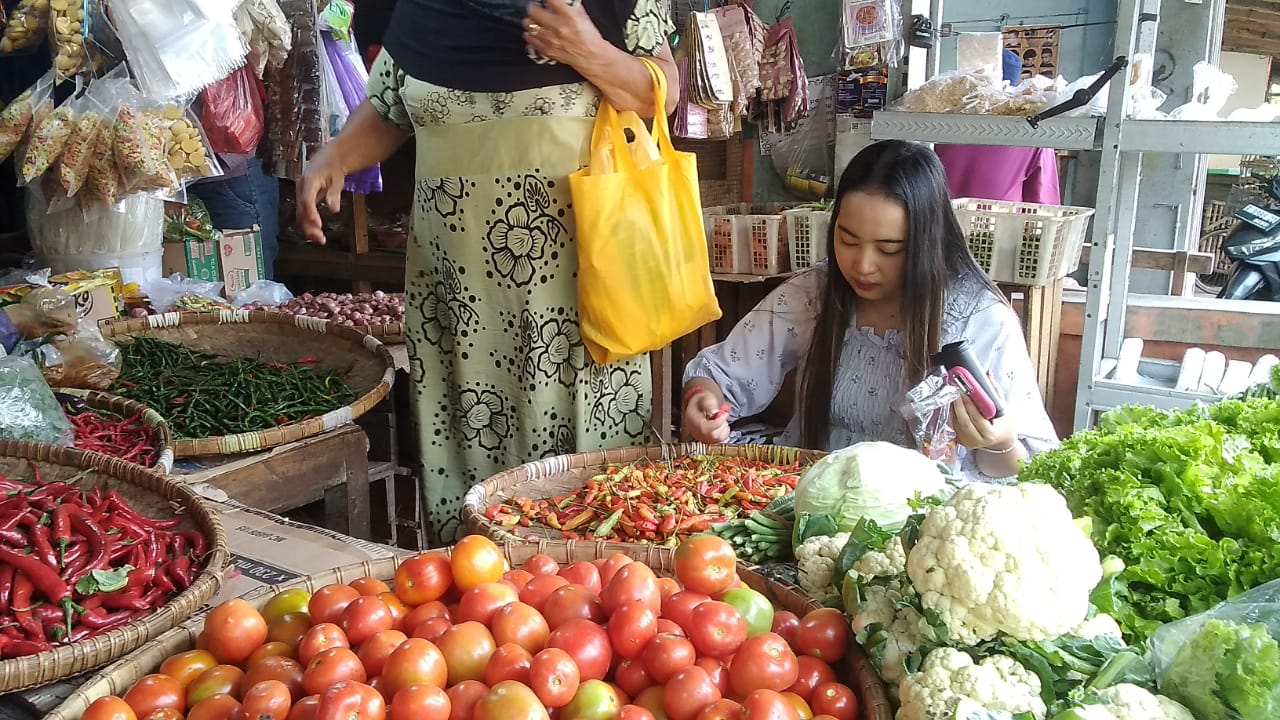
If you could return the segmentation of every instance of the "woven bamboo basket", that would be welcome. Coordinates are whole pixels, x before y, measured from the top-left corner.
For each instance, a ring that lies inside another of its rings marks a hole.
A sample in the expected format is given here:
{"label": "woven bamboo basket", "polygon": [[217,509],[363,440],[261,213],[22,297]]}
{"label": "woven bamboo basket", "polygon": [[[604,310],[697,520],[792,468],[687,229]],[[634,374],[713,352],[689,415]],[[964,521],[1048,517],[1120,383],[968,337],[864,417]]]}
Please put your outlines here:
{"label": "woven bamboo basket", "polygon": [[168,424],[161,415],[154,410],[138,402],[96,391],[77,389],[58,388],[54,391],[60,395],[69,395],[83,400],[86,406],[93,410],[107,412],[122,418],[131,418],[141,411],[142,421],[153,428],[157,455],[157,459],[152,468],[167,475],[172,472],[174,459],[172,435]]}
{"label": "woven bamboo basket", "polygon": [[184,524],[179,529],[200,531],[209,543],[208,561],[189,588],[145,618],[101,635],[39,654],[0,661],[0,692],[33,688],[87,672],[119,658],[189,618],[219,587],[230,558],[226,537],[218,518],[188,486],[167,479],[159,474],[109,456],[50,445],[15,441],[0,441],[0,474],[13,478],[29,477],[33,466],[39,470],[42,482],[67,481],[88,489],[99,487],[118,491],[136,511],[154,518],[184,517]]}
{"label": "woven bamboo basket", "polygon": [[394,361],[385,346],[374,337],[312,318],[267,311],[240,311],[169,313],[106,323],[100,329],[106,339],[146,335],[182,345],[191,349],[220,355],[250,357],[269,362],[292,362],[307,356],[318,358],[317,368],[341,373],[359,396],[353,403],[318,417],[249,433],[193,439],[178,438],[172,443],[176,457],[214,456],[249,453],[294,442],[327,432],[352,421],[371,409],[387,395],[394,381],[395,369]]}
{"label": "woven bamboo basket", "polygon": [[[487,535],[497,541],[529,541],[528,537],[516,534],[487,518],[484,513],[489,506],[518,497],[543,499],[571,492],[583,487],[588,479],[603,472],[608,466],[629,464],[639,460],[668,461],[688,455],[705,455],[723,457],[738,457],[784,464],[815,461],[826,453],[779,446],[753,445],[707,445],[699,443],[680,444],[622,448],[560,456],[531,462],[495,475],[471,488],[465,497],[462,513],[468,531]],[[562,534],[548,527],[535,529],[549,540],[562,539]]]}
{"label": "woven bamboo basket", "polygon": [[373,325],[353,326],[349,328],[360,334],[374,337],[387,345],[405,344],[405,327],[403,322]]}
{"label": "woven bamboo basket", "polygon": [[[45,720],[79,720],[85,710],[94,700],[107,695],[122,695],[140,678],[155,671],[167,657],[193,648],[196,637],[202,628],[202,617],[196,617],[159,637],[90,678],[47,716]],[[312,591],[331,583],[345,583],[367,576],[390,581],[401,558],[387,558],[346,566],[281,585],[257,589],[243,597],[260,609],[273,596],[285,590],[299,587]],[[845,668],[845,680],[858,694],[865,720],[892,720],[893,714],[884,685],[857,643],[851,645]],[[538,552],[547,554],[562,564],[606,557],[613,551],[604,543],[542,542],[502,545],[507,561],[514,567]],[[797,590],[771,581],[748,569],[739,569],[744,582],[769,597],[775,606],[801,615],[821,606]],[[649,565],[660,573],[671,574],[674,553],[668,548],[631,546],[630,556]]]}

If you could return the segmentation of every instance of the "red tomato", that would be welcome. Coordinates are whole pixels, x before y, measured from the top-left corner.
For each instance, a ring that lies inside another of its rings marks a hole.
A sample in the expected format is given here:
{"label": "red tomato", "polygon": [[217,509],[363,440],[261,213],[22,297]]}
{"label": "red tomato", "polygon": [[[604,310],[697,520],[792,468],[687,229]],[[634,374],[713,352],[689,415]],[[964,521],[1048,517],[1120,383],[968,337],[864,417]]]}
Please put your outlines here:
{"label": "red tomato", "polygon": [[408,639],[404,633],[398,630],[385,630],[376,634],[359,645],[356,652],[370,677],[375,677],[381,674],[387,658],[404,642]]}
{"label": "red tomato", "polygon": [[511,680],[527,685],[530,680],[530,669],[532,661],[532,655],[525,649],[519,645],[509,643],[497,646],[486,667],[485,682],[492,688],[502,681]]}
{"label": "red tomato", "polygon": [[448,668],[448,684],[453,685],[464,680],[482,680],[485,676],[485,667],[497,647],[488,628],[478,622],[465,622],[453,626],[440,637],[437,644],[446,661]]}
{"label": "red tomato", "polygon": [[372,596],[376,596],[386,592],[390,592],[390,588],[386,582],[369,576],[365,576],[357,579],[349,583],[351,587],[357,590],[361,595]]}
{"label": "red tomato", "polygon": [[396,571],[394,578],[394,591],[403,602],[411,607],[437,600],[444,596],[453,583],[452,565],[449,557],[439,552],[431,552],[418,555],[402,562]]}
{"label": "red tomato", "polygon": [[305,667],[318,654],[328,649],[336,647],[350,648],[350,641],[342,628],[332,623],[321,623],[313,626],[311,630],[301,639],[297,651],[298,659]]}
{"label": "red tomato", "polygon": [[189,709],[197,704],[215,695],[224,694],[239,698],[243,685],[243,678],[245,674],[241,669],[233,665],[218,665],[204,672],[186,687],[186,704]]}
{"label": "red tomato", "polygon": [[451,620],[446,605],[438,600],[434,600],[417,606],[410,609],[403,622],[406,629],[411,630],[419,625],[426,620],[435,617],[441,617],[447,620]]}
{"label": "red tomato", "polygon": [[283,683],[290,691],[292,698],[296,702],[306,695],[302,685],[304,670],[303,666],[297,661],[292,658],[277,656],[262,659],[250,665],[243,678],[243,686],[250,687],[268,680],[273,680]]}
{"label": "red tomato", "polygon": [[385,602],[375,596],[361,596],[350,603],[344,610],[340,624],[352,646],[357,646],[382,631],[393,629],[394,619]]}
{"label": "red tomato", "polygon": [[155,711],[142,720],[185,720],[185,714],[171,708],[166,708]]}
{"label": "red tomato", "polygon": [[250,686],[243,699],[243,709],[246,716],[249,720],[286,720],[291,709],[293,701],[291,691],[285,684],[275,680],[267,680]]}
{"label": "red tomato", "polygon": [[288,613],[280,616],[268,623],[268,643],[282,643],[294,649],[311,626],[311,617],[305,612],[298,613]]}
{"label": "red tomato", "polygon": [[218,694],[202,701],[191,707],[186,716],[187,720],[243,720],[244,716],[242,705],[230,694]]}
{"label": "red tomato", "polygon": [[308,603],[308,612],[314,624],[332,623],[337,624],[341,622],[343,612],[349,604],[360,596],[359,591],[349,585],[341,584],[332,584],[320,588],[312,595]]}
{"label": "red tomato", "polygon": [[681,591],[681,587],[675,579],[668,577],[659,577],[658,582],[659,594],[664,603],[667,598],[676,593]]}
{"label": "red tomato", "polygon": [[[649,605],[643,602],[636,601],[625,604],[612,613],[607,626],[607,630],[614,652],[622,658],[637,658],[650,640],[657,635],[657,617]],[[632,566],[626,566],[619,574],[626,571]],[[643,567],[638,562],[632,565]]]}
{"label": "red tomato", "polygon": [[696,665],[678,672],[665,684],[663,706],[670,720],[695,720],[703,709],[721,698],[721,693],[706,671]]}
{"label": "red tomato", "polygon": [[448,720],[451,712],[451,702],[445,691],[437,686],[422,684],[415,684],[401,689],[394,694],[389,710],[389,720]]}
{"label": "red tomato", "polygon": [[388,697],[394,697],[400,689],[417,684],[424,684],[444,688],[448,682],[449,676],[445,657],[440,649],[431,642],[418,638],[412,638],[407,640],[394,650],[386,660],[380,676]]}
{"label": "red tomato", "polygon": [[791,703],[796,710],[800,720],[812,720],[813,713],[805,699],[791,692],[780,693],[787,701]]}
{"label": "red tomato", "polygon": [[602,588],[607,587],[616,573],[624,567],[634,563],[633,559],[620,553],[615,553],[604,559],[598,566]]}
{"label": "red tomato", "polygon": [[629,704],[624,706],[619,710],[618,720],[655,720],[653,714],[647,709],[634,705]]}
{"label": "red tomato", "polygon": [[620,688],[630,696],[634,697],[644,690],[654,685],[653,681],[639,658],[623,660],[617,667],[614,673],[614,678]]}
{"label": "red tomato", "polygon": [[679,637],[688,637],[683,627],[671,620],[664,618],[659,618],[656,625],[657,634],[667,634]]}
{"label": "red tomato", "polygon": [[571,584],[567,579],[559,575],[535,575],[521,590],[519,594],[520,601],[525,603],[540,611],[544,609],[545,604],[552,592],[559,588]]}
{"label": "red tomato", "polygon": [[711,679],[717,686],[722,696],[728,694],[730,690],[727,669],[723,663],[717,659],[709,657],[700,657],[696,660],[695,665],[704,669],[708,674]]}
{"label": "red tomato", "polygon": [[732,545],[718,536],[708,534],[690,537],[681,542],[674,553],[674,566],[676,578],[686,589],[711,595],[719,594],[729,589],[737,579],[736,558]]}
{"label": "red tomato", "polygon": [[316,720],[320,700],[319,696],[308,696],[294,703],[287,720]]}
{"label": "red tomato", "polygon": [[557,562],[548,555],[540,553],[534,555],[529,558],[521,565],[521,569],[526,571],[535,576],[546,575],[555,575],[559,570],[559,566]]}
{"label": "red tomato", "polygon": [[721,699],[712,704],[707,707],[698,715],[697,720],[743,720],[743,707],[738,703],[729,699]]}
{"label": "red tomato", "polygon": [[347,680],[363,683],[367,678],[366,670],[355,653],[348,648],[337,647],[326,650],[314,657],[304,670],[303,687],[308,694],[320,694],[328,687],[336,683]]}
{"label": "red tomato", "polygon": [[810,699],[810,704],[815,714],[829,715],[839,720],[853,720],[857,717],[859,704],[856,694],[848,686],[835,682],[827,682],[816,687]]}
{"label": "red tomato", "polygon": [[794,645],[795,637],[800,625],[800,619],[796,614],[789,611],[781,610],[775,612],[772,624],[772,632],[780,636],[790,644]]}
{"label": "red tomato", "polygon": [[743,702],[743,720],[800,720],[799,713],[794,704],[789,701],[778,692],[766,689],[761,689],[750,693]]}
{"label": "red tomato", "polygon": [[741,613],[733,606],[720,601],[707,601],[694,607],[691,613],[691,621],[687,630],[689,638],[699,653],[719,658],[731,656],[747,638],[748,626]]}
{"label": "red tomato", "polygon": [[477,703],[473,711],[473,720],[549,720],[548,712],[530,688],[519,682],[508,680],[494,685]]}
{"label": "red tomato", "polygon": [[138,720],[136,715],[127,703],[121,698],[114,696],[106,696],[97,699],[87,707],[83,715],[83,720]]}
{"label": "red tomato", "polygon": [[252,653],[244,663],[245,667],[251,667],[262,659],[269,657],[278,657],[295,658],[296,652],[296,648],[280,642],[267,642]]}
{"label": "red tomato", "polygon": [[463,592],[485,583],[494,583],[499,581],[506,570],[506,564],[500,549],[493,541],[482,535],[467,535],[453,546],[450,555],[454,585]]}
{"label": "red tomato", "polygon": [[512,569],[503,574],[502,582],[510,584],[518,591],[526,585],[535,575],[523,569]]}
{"label": "red tomato", "polygon": [[497,611],[504,606],[518,601],[518,592],[512,586],[502,583],[483,583],[463,593],[458,605],[458,612],[454,618],[455,622],[473,621],[488,625]]}
{"label": "red tomato", "polygon": [[179,681],[167,675],[159,674],[152,674],[139,679],[135,685],[124,694],[123,699],[133,710],[139,718],[145,718],[157,710],[166,709],[174,709],[183,713],[187,708],[185,688]]}
{"label": "red tomato", "polygon": [[682,590],[666,598],[662,603],[660,617],[670,620],[683,628],[687,628],[690,622],[692,609],[700,604],[712,600],[707,594],[686,590]]}
{"label": "red tomato", "polygon": [[554,630],[548,640],[547,647],[564,649],[572,658],[578,666],[582,680],[605,679],[612,663],[612,651],[608,635],[602,627],[587,619],[578,618],[569,620]]}
{"label": "red tomato", "polygon": [[695,665],[696,651],[693,645],[688,639],[672,635],[659,634],[648,643],[640,657],[649,676],[658,684],[663,684],[682,670]]}
{"label": "red tomato", "polygon": [[488,693],[489,688],[480,681],[466,680],[449,688],[447,692],[451,705],[450,720],[472,720],[474,708],[481,698]]}
{"label": "red tomato", "polygon": [[[160,666],[159,673],[174,678],[185,688],[192,681],[205,671],[219,664],[216,658],[206,650],[191,650],[168,657]],[[251,655],[250,662],[254,659]]]}
{"label": "red tomato", "polygon": [[500,607],[489,622],[496,644],[513,643],[519,645],[531,653],[536,653],[545,647],[550,634],[550,629],[544,617],[530,605],[517,601]]}
{"label": "red tomato", "polygon": [[816,657],[830,663],[835,663],[843,658],[848,649],[850,638],[850,627],[842,612],[832,608],[823,608],[809,612],[800,622],[794,642],[797,652]]}
{"label": "red tomato", "polygon": [[808,702],[811,698],[815,688],[824,683],[836,681],[835,674],[829,664],[816,658],[802,655],[797,658],[798,675],[795,683],[786,690],[794,693]]}
{"label": "red tomato", "polygon": [[599,569],[590,562],[580,561],[564,567],[560,569],[559,574],[571,583],[584,586],[594,595],[598,596],[602,588],[602,584]]}
{"label": "red tomato", "polygon": [[414,637],[428,640],[434,643],[438,641],[440,637],[454,625],[451,621],[442,617],[434,617],[426,620],[413,629],[411,636]]}
{"label": "red tomato", "polygon": [[558,708],[568,704],[576,693],[580,684],[581,678],[578,666],[567,652],[558,648],[546,648],[535,655],[530,666],[530,686],[540,701],[548,708]]}
{"label": "red tomato", "polygon": [[616,568],[604,587],[601,596],[602,607],[606,616],[611,616],[624,605],[633,602],[639,602],[651,609],[655,615],[661,611],[661,598],[656,575],[646,564],[634,562],[628,562]]}
{"label": "red tomato", "polygon": [[403,603],[395,593],[391,592],[380,593],[376,596],[386,604],[392,615],[393,621],[393,629],[404,631],[405,627],[405,620],[410,612],[408,606]]}
{"label": "red tomato", "polygon": [[599,598],[584,585],[571,584],[555,589],[547,599],[541,611],[549,626],[553,631],[571,619],[587,619],[598,624],[604,622],[605,616]]}
{"label": "red tomato", "polygon": [[631,703],[650,712],[658,720],[669,720],[663,705],[664,693],[664,688],[659,685],[655,685],[641,692]]}
{"label": "red tomato", "polygon": [[764,633],[745,640],[731,659],[728,668],[731,689],[739,696],[744,696],[756,690],[767,689],[779,693],[794,685],[798,677],[798,661],[793,651],[781,637],[773,633]]}
{"label": "red tomato", "polygon": [[233,599],[221,603],[210,612],[205,621],[204,632],[208,637],[208,649],[220,662],[228,664],[237,664],[246,660],[252,652],[267,641],[268,625],[256,608],[244,600]]}
{"label": "red tomato", "polygon": [[335,683],[322,691],[317,711],[317,720],[384,720],[386,715],[386,706],[383,696],[367,684],[355,681],[344,681]]}

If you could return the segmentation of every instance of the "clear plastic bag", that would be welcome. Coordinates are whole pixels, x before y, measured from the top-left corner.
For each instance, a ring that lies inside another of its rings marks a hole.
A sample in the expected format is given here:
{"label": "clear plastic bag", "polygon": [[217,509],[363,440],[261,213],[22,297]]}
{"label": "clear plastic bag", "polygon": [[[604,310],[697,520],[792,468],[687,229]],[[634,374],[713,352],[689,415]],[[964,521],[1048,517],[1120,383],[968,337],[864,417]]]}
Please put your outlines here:
{"label": "clear plastic bag", "polygon": [[45,173],[60,157],[75,126],[75,99],[54,109],[46,115],[33,120],[32,129],[22,149],[21,155],[18,159],[18,179],[20,185],[28,185]]}
{"label": "clear plastic bag", "polygon": [[922,84],[921,86],[904,94],[893,109],[909,112],[945,113],[958,112],[965,106],[965,100],[984,90],[1000,90],[1002,80],[989,73],[983,72],[950,72],[940,74]]}
{"label": "clear plastic bag", "polygon": [[201,91],[200,122],[214,151],[218,153],[249,154],[255,152],[264,131],[264,117],[262,99],[259,89],[260,82],[247,63],[227,77]]}
{"label": "clear plastic bag", "polygon": [[121,352],[115,344],[97,337],[82,334],[77,336],[59,339],[38,348],[33,355],[46,382],[52,387],[105,391],[111,387],[119,376],[122,368]]}
{"label": "clear plastic bag", "polygon": [[1220,120],[1219,114],[1230,97],[1239,88],[1233,76],[1206,62],[1198,62],[1193,69],[1193,84],[1191,101],[1172,110],[1169,114],[1169,119],[1180,120]]}
{"label": "clear plastic bag", "polygon": [[32,129],[38,113],[52,109],[53,72],[51,71],[43,76],[33,85],[0,112],[0,162],[21,147]]}
{"label": "clear plastic bag", "polygon": [[904,402],[900,408],[900,413],[906,420],[920,452],[929,458],[954,469],[959,459],[957,435],[951,421],[951,408],[954,402],[963,396],[963,391],[948,381],[946,376],[940,369],[927,376],[918,384],[907,392]]}
{"label": "clear plastic bag", "polygon": [[189,298],[200,298],[223,305],[226,304],[221,295],[224,284],[220,282],[211,282],[189,279],[175,273],[169,277],[150,283],[145,289],[155,312],[164,313],[181,306],[186,306]]}
{"label": "clear plastic bag", "polygon": [[222,0],[113,0],[113,17],[117,23],[117,31],[141,88],[150,96],[161,98],[188,97],[228,75],[244,63],[248,49],[233,19],[233,5]]}
{"label": "clear plastic bag", "polygon": [[175,104],[168,104],[160,109],[159,121],[165,142],[164,150],[168,163],[179,182],[183,183],[206,178],[221,176],[222,172],[203,129],[189,107],[181,107]]}
{"label": "clear plastic bag", "polygon": [[123,99],[118,109],[114,129],[114,140],[113,149],[122,190],[126,193],[145,192],[174,192],[179,186],[178,179],[168,160],[166,149],[165,123],[162,107],[150,102],[135,92]]}
{"label": "clear plastic bag", "polygon": [[9,11],[8,22],[0,36],[0,55],[17,54],[31,51],[37,48],[46,35],[49,19],[49,0],[21,0]]}
{"label": "clear plastic bag", "polygon": [[77,328],[78,316],[74,298],[68,293],[58,288],[47,286],[30,291],[17,305],[7,306],[4,310],[17,330],[26,338],[35,339],[54,334],[63,334],[72,332]]}
{"label": "clear plastic bag", "polygon": [[24,357],[9,356],[0,358],[0,438],[40,442],[70,447],[74,437],[74,431],[62,408],[34,362]]}
{"label": "clear plastic bag", "polygon": [[262,307],[273,308],[284,304],[293,299],[293,295],[286,285],[271,280],[259,280],[244,290],[232,296],[230,300],[233,306],[239,308],[249,305],[258,305]]}
{"label": "clear plastic bag", "polygon": [[292,45],[292,30],[285,15],[276,0],[243,0],[235,10],[234,19],[244,40],[250,49],[250,57],[257,75],[261,76],[268,67],[280,68],[288,58]]}
{"label": "clear plastic bag", "polygon": [[1216,718],[1224,720],[1249,720],[1280,717],[1280,603],[1280,579],[1259,586],[1197,615],[1160,626],[1147,642],[1160,692],[1185,705],[1198,718]]}

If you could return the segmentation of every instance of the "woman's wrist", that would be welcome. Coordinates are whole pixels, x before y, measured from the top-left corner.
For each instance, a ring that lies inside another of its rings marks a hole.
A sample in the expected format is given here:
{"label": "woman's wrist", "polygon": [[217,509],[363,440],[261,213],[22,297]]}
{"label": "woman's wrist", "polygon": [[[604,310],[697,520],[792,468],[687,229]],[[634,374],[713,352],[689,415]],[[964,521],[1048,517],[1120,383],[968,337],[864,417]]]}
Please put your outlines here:
{"label": "woman's wrist", "polygon": [[1014,439],[1006,441],[998,441],[989,445],[978,449],[990,454],[995,455],[1005,455],[1013,452],[1018,448],[1019,443],[1015,437]]}

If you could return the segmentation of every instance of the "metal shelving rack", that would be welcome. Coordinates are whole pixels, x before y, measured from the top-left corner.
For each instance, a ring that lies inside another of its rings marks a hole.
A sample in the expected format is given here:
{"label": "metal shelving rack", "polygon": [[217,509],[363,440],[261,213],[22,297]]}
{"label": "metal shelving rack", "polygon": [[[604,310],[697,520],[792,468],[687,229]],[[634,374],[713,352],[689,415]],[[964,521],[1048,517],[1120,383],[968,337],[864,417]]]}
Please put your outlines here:
{"label": "metal shelving rack", "polygon": [[[873,117],[871,133],[873,139],[902,139],[942,143],[1039,147],[1067,150],[1097,150],[1102,158],[1092,230],[1080,378],[1077,390],[1075,428],[1091,426],[1098,412],[1125,404],[1142,404],[1168,408],[1187,407],[1198,401],[1212,401],[1214,397],[1172,389],[1171,377],[1177,375],[1177,364],[1143,360],[1138,363],[1139,381],[1129,382],[1114,378],[1124,334],[1143,153],[1208,154],[1280,154],[1280,124],[1218,121],[1129,120],[1127,71],[1123,71],[1110,86],[1105,118],[1052,118],[1034,129],[1022,118],[891,112],[879,112]],[[1118,0],[1115,55],[1129,57],[1154,51],[1161,0]],[[1226,0],[1208,0],[1208,17],[1222,21]],[[1188,198],[1193,196],[1195,188],[1187,188]]]}

